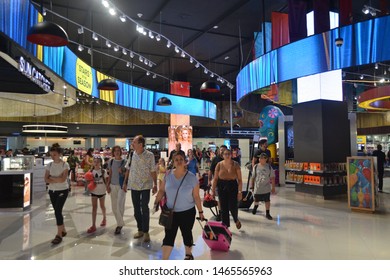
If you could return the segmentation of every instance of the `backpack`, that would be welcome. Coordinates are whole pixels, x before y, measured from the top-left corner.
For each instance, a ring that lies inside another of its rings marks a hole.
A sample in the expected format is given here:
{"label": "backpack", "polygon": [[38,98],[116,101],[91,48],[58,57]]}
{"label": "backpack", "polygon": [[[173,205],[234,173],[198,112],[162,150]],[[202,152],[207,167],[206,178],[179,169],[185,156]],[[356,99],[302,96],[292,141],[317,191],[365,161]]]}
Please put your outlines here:
{"label": "backpack", "polygon": [[[125,175],[125,174],[119,174],[119,184],[122,189],[124,181]],[[126,166],[126,162],[123,158],[121,161],[120,168],[125,164]],[[110,169],[111,171],[112,167],[114,159],[111,159],[110,162]],[[129,166],[128,168],[130,169],[131,163],[131,157],[130,159]]]}
{"label": "backpack", "polygon": [[[111,159],[110,162],[110,168],[112,168],[113,163],[114,159]],[[124,164],[125,160],[123,159],[122,158],[120,166],[122,166]],[[129,165],[130,167],[131,164],[131,160]]]}

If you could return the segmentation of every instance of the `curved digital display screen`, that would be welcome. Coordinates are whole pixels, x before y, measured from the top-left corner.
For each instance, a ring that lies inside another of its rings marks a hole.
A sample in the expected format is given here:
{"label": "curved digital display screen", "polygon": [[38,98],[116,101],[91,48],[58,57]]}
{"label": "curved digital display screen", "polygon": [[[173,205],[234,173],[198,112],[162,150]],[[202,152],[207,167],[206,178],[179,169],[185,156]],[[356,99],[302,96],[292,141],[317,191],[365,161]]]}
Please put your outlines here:
{"label": "curved digital display screen", "polygon": [[[205,117],[213,119],[217,119],[216,106],[214,103],[203,100],[173,95],[154,91],[134,86],[121,81],[117,81],[119,88],[117,91],[99,91],[97,88],[98,83],[103,79],[108,78],[104,74],[100,73],[82,61],[67,47],[44,47],[43,50],[42,62],[68,83],[79,90],[100,99],[120,105],[132,108],[157,112],[175,114],[181,114],[194,116]],[[0,32],[5,34],[36,57],[37,55],[37,46],[27,42],[27,32],[30,27],[37,23],[38,13],[34,7],[28,1],[14,0],[5,0],[0,7]],[[157,100],[162,97],[168,97],[171,101],[173,106],[156,106]]]}
{"label": "curved digital display screen", "polygon": [[[242,69],[237,77],[236,82],[237,91],[236,92],[237,99],[240,104],[243,99],[252,92],[271,85],[271,84],[278,83],[306,76],[339,69],[385,61],[390,60],[390,43],[387,32],[390,28],[390,16],[386,16],[377,18],[336,29],[306,38],[284,46],[267,53],[253,61]],[[341,47],[337,47],[334,42],[337,37],[343,38],[344,43]]]}

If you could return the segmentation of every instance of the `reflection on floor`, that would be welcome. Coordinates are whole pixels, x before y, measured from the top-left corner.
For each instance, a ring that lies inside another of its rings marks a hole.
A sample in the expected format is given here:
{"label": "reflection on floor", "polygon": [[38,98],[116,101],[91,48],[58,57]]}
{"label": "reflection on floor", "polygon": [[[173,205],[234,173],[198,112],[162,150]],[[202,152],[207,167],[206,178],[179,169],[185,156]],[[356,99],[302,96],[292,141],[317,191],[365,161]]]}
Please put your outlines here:
{"label": "reflection on floor", "polygon": [[[240,210],[239,215],[243,227],[239,230],[232,226],[233,238],[231,249],[228,253],[210,251],[201,237],[201,227],[196,222],[193,229],[195,245],[193,252],[195,259],[274,259],[279,260],[296,259],[300,260],[323,259],[390,259],[390,244],[389,240],[390,226],[390,178],[385,178],[384,193],[380,193],[380,209],[374,214],[352,212],[348,209],[346,200],[338,200],[328,201],[295,193],[294,188],[284,187],[277,188],[278,193],[271,198],[271,210],[274,220],[270,221],[265,218],[264,204],[260,206],[256,216],[249,211]],[[85,233],[91,224],[91,204],[90,197],[83,195],[83,188],[74,187],[64,207],[65,223],[68,233],[61,244],[53,247],[50,242],[54,237],[56,230],[54,214],[47,193],[34,193],[34,202],[31,211],[25,213],[0,211],[0,259],[54,259],[58,260],[113,259],[138,259],[161,259],[161,245],[164,234],[162,227],[158,225],[158,213],[151,216],[151,244],[145,244],[132,238],[136,230],[136,226],[129,192],[126,203],[125,225],[121,235],[114,235],[115,220],[112,214],[110,196],[106,198],[108,216],[107,227],[101,227],[93,234]],[[184,250],[180,233],[179,232],[171,259],[184,259]],[[206,216],[211,217],[210,209],[205,209]],[[99,212],[97,224],[100,224],[101,216]]]}

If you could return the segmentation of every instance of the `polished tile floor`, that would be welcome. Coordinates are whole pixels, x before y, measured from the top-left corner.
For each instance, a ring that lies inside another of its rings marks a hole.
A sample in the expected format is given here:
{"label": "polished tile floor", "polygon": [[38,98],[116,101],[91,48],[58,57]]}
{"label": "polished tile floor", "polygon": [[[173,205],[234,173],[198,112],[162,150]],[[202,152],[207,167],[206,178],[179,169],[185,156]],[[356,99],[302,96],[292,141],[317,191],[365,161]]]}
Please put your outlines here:
{"label": "polished tile floor", "polygon": [[[260,205],[257,215],[240,209],[239,216],[242,222],[242,229],[232,228],[233,239],[230,252],[215,252],[210,250],[201,238],[201,226],[196,222],[193,232],[196,245],[193,251],[195,259],[253,259],[287,260],[338,259],[344,260],[365,259],[376,260],[381,259],[390,260],[390,178],[385,178],[385,193],[380,194],[380,208],[375,214],[351,212],[345,200],[325,200],[295,193],[294,188],[288,187],[277,188],[277,194],[272,196],[271,213],[275,219],[271,221],[264,218],[264,205]],[[120,236],[114,235],[115,220],[112,214],[110,196],[106,198],[108,214],[108,222],[106,227],[101,227],[93,234],[85,233],[91,224],[91,202],[89,197],[84,195],[82,187],[74,187],[65,205],[64,211],[65,223],[68,233],[61,244],[53,247],[50,242],[54,237],[56,230],[54,214],[47,194],[43,192],[34,194],[34,201],[32,209],[26,213],[0,211],[0,259],[35,259],[74,260],[105,259],[118,260],[133,259],[140,260],[161,258],[161,245],[164,234],[162,227],[158,225],[158,213],[151,216],[151,244],[145,244],[131,237],[137,232],[129,193],[126,201],[125,226]],[[175,247],[171,256],[172,259],[182,259],[185,254],[180,233],[178,234]],[[206,216],[211,217],[210,209],[205,209]],[[98,225],[102,216],[98,211]]]}

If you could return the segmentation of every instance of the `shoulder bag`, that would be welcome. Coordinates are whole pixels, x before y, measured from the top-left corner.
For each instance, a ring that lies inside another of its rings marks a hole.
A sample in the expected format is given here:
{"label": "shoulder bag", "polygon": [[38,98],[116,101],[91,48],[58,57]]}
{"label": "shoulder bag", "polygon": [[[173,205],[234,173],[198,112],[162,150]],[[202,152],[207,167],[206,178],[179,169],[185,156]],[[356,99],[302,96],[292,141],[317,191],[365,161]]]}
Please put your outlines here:
{"label": "shoulder bag", "polygon": [[177,191],[176,194],[173,206],[172,208],[168,208],[166,203],[161,208],[161,213],[159,219],[159,225],[164,226],[166,230],[167,230],[171,229],[172,225],[174,208],[175,206],[179,190],[188,172],[188,170],[181,181]]}

